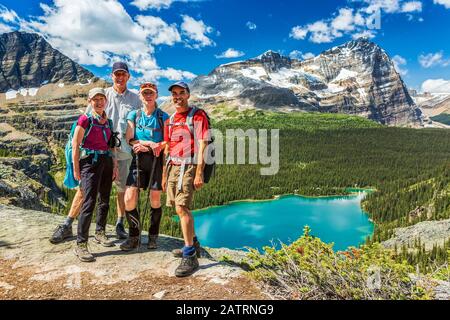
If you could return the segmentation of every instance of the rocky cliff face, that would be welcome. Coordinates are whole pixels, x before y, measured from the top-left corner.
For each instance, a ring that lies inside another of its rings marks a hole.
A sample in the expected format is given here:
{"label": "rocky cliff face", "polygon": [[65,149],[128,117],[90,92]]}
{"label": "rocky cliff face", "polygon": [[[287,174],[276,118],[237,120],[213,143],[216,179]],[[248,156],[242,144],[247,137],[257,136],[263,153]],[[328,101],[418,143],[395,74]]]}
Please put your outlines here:
{"label": "rocky cliff face", "polygon": [[414,241],[420,239],[421,243],[425,246],[425,250],[430,251],[434,245],[441,246],[450,239],[450,219],[445,220],[433,221],[424,221],[408,227],[400,228],[395,229],[393,237],[387,240],[382,243],[385,247],[392,248],[396,246],[400,248],[402,245],[410,246],[414,246]]}
{"label": "rocky cliff face", "polygon": [[0,92],[5,92],[10,89],[17,90],[20,88],[34,88],[39,87],[43,84],[60,82],[69,83],[81,82],[86,84],[94,75],[58,51],[51,47],[49,43],[42,37],[36,34],[20,32],[12,32],[0,35]]}
{"label": "rocky cliff face", "polygon": [[92,86],[106,86],[105,82],[97,81],[85,86],[67,85],[63,88],[51,84],[41,87],[37,95],[33,97],[20,97],[10,100],[0,106],[0,203],[13,205],[30,209],[49,211],[65,205],[64,197],[58,186],[62,178],[55,170],[55,166],[62,170],[65,162],[61,154],[68,137],[71,126],[85,108],[87,92]]}
{"label": "rocky cliff face", "polygon": [[245,61],[222,65],[212,71],[209,75],[196,78],[192,84],[192,93],[198,104],[209,105],[223,103],[267,109],[274,109],[294,111],[312,111],[350,114],[363,116],[386,125],[411,126],[422,126],[422,113],[411,98],[400,76],[396,71],[392,61],[383,49],[366,39],[358,39],[326,51],[316,57],[302,61],[281,56],[278,52],[269,51],[256,58]]}

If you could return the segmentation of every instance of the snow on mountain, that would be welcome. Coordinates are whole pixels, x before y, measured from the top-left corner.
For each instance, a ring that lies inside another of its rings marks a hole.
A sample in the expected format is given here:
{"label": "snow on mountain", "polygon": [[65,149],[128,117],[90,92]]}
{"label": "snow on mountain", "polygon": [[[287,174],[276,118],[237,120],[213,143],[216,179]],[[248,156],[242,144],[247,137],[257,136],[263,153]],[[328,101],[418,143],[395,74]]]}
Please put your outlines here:
{"label": "snow on mountain", "polygon": [[231,105],[258,108],[262,109],[312,111],[342,113],[360,115],[387,125],[418,126],[422,125],[422,113],[410,96],[400,76],[396,71],[393,63],[384,50],[374,43],[366,39],[358,39],[330,49],[315,57],[304,60],[291,59],[273,51],[268,51],[257,57],[245,61],[235,62],[219,66],[206,76],[198,76],[192,83],[192,95],[197,99],[197,103],[212,106],[219,103],[226,103]]}

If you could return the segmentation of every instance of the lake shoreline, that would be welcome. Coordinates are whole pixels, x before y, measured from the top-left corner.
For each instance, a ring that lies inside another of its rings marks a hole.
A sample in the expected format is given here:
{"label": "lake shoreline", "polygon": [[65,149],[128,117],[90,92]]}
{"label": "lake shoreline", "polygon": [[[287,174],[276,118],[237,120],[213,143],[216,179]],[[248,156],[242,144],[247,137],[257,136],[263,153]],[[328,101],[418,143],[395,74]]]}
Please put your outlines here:
{"label": "lake shoreline", "polygon": [[[220,205],[216,205],[210,206],[204,208],[192,210],[193,215],[199,211],[205,211],[211,209],[218,208],[224,206],[242,203],[262,202],[273,201],[278,200],[284,197],[293,196],[312,199],[330,198],[337,197],[344,197],[348,196],[348,197],[357,195],[360,192],[368,192],[368,193],[377,191],[377,188],[348,188],[346,189],[357,190],[359,191],[353,191],[348,194],[340,194],[320,196],[312,196],[302,195],[294,193],[290,193],[281,195],[276,195],[269,199],[250,199],[236,200],[230,201]],[[364,213],[368,214],[367,212]]]}

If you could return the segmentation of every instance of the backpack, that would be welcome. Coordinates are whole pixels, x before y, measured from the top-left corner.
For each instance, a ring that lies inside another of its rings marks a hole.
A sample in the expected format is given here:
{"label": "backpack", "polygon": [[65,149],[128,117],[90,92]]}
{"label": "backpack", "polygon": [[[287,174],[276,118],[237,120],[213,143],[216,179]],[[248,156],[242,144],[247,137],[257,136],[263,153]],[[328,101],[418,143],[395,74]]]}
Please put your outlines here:
{"label": "backpack", "polygon": [[[211,136],[211,138],[208,142],[206,151],[210,150],[210,154],[208,154],[205,165],[203,173],[204,177],[204,183],[208,183],[213,175],[215,175],[215,170],[216,164],[215,157],[215,153],[214,136]],[[186,123],[174,123],[174,118],[175,114],[170,117],[169,124],[169,138],[172,133],[172,127],[176,125],[187,125],[192,136],[195,141],[195,133],[193,121],[194,116],[198,111],[203,111],[206,116],[208,122],[208,126],[211,131],[211,123],[209,115],[202,109],[196,107],[192,107],[186,119]],[[170,162],[170,156],[168,160]]]}
{"label": "backpack", "polygon": [[[111,152],[109,151],[106,152],[102,151],[89,150],[83,148],[84,143],[92,128],[96,126],[102,127],[105,141],[108,143],[108,146],[113,147],[117,146],[120,147],[120,139],[118,139],[117,134],[112,131],[113,123],[111,119],[108,119],[108,123],[103,126],[97,125],[93,123],[93,118],[91,114],[88,114],[89,124],[88,128],[85,131],[83,139],[80,147],[82,151],[86,155],[94,155],[94,162],[97,161],[98,154],[106,154]],[[66,169],[65,176],[63,184],[69,189],[73,189],[79,186],[79,182],[75,179],[73,170],[72,149],[72,142],[75,131],[78,124],[78,119],[72,125],[65,148]],[[106,133],[104,128],[111,128],[111,136],[109,140],[106,139]]]}

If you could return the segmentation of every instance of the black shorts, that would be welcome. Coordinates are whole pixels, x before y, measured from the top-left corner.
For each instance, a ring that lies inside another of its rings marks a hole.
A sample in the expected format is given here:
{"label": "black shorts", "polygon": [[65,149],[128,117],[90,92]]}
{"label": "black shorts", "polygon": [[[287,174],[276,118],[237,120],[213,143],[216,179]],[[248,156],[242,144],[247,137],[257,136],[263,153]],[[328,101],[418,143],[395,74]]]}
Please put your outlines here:
{"label": "black shorts", "polygon": [[[146,153],[139,153],[138,157],[139,165],[139,180],[140,188],[146,190],[150,184],[151,191],[152,190],[162,191],[162,175],[163,165],[162,152],[160,157],[156,158],[151,151]],[[138,181],[136,156],[137,155],[133,154],[133,159],[130,168],[128,176],[126,186],[138,187]],[[156,162],[153,177],[151,184],[150,183],[150,178],[154,160]]]}

